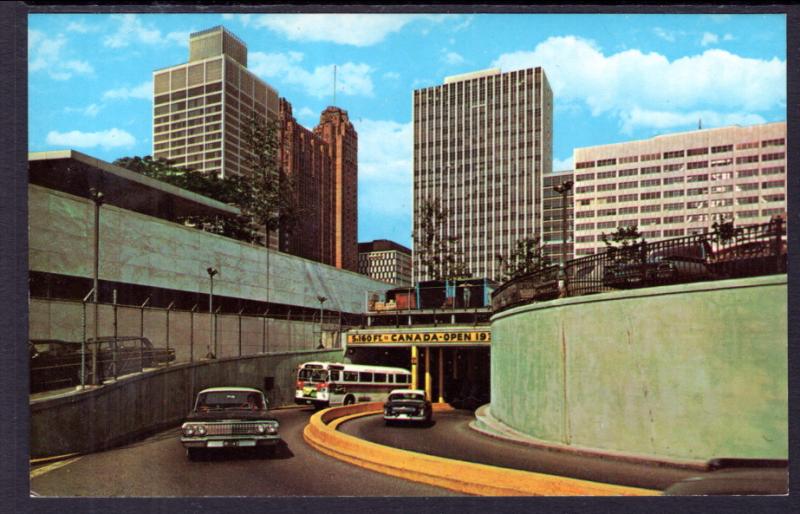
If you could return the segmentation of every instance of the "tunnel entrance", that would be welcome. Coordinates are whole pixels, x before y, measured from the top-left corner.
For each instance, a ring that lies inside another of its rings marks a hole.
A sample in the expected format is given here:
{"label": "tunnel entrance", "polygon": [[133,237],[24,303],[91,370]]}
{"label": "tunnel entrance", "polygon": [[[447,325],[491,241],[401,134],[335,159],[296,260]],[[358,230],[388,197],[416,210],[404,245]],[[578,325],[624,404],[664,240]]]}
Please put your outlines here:
{"label": "tunnel entrance", "polygon": [[[486,346],[454,346],[418,345],[415,350],[411,347],[370,347],[350,346],[347,351],[347,357],[352,363],[391,366],[412,370],[416,369],[416,388],[425,390],[430,400],[434,402],[447,402],[455,407],[472,410],[490,401],[490,348]],[[416,367],[412,363],[416,357]]]}

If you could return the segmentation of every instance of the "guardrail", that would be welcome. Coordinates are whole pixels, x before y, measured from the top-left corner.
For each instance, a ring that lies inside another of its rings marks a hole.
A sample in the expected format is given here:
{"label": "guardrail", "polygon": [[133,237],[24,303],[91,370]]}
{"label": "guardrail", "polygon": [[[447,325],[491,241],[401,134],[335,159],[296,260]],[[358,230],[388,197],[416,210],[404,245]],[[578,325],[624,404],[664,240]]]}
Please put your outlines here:
{"label": "guardrail", "polygon": [[[382,403],[374,402],[326,409],[312,416],[303,433],[305,440],[315,449],[340,460],[385,474],[449,489],[466,494],[490,496],[647,496],[658,495],[658,491],[603,483],[498,467],[450,459],[402,450],[366,441],[337,431],[338,425],[349,419],[382,412]],[[434,410],[449,409],[445,404],[434,404]]]}
{"label": "guardrail", "polygon": [[616,290],[732,278],[738,278],[785,273],[787,268],[786,230],[782,218],[775,218],[767,224],[740,227],[724,226],[712,232],[681,237],[649,243],[635,242],[623,247],[610,247],[604,252],[568,261],[562,266],[550,266],[511,280],[501,285],[492,295],[493,312],[528,303]]}

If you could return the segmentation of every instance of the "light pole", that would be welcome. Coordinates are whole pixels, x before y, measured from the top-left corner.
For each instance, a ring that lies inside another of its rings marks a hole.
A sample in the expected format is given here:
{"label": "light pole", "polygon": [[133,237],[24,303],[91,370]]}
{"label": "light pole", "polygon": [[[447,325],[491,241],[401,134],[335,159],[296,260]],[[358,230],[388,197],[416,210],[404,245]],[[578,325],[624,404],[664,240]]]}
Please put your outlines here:
{"label": "light pole", "polygon": [[[209,345],[208,345],[206,358],[216,358],[216,338],[213,308],[213,291],[214,277],[218,272],[217,268],[209,267],[206,270],[209,276],[210,282],[209,307],[210,327]],[[215,350],[213,354],[211,350],[212,340],[213,342]]]}
{"label": "light pole", "polygon": [[563,265],[566,261],[567,253],[566,247],[567,241],[567,195],[572,189],[574,181],[568,180],[562,182],[554,187],[554,191],[562,195],[562,215],[561,220],[562,232],[561,255],[561,262]]}
{"label": "light pole", "polygon": [[93,262],[93,289],[94,319],[93,323],[94,329],[94,343],[92,346],[92,385],[98,385],[97,364],[98,326],[99,326],[98,315],[99,285],[99,248],[100,228],[99,224],[100,218],[100,208],[104,202],[104,194],[96,188],[93,187],[89,189],[89,195],[94,205],[94,228],[93,245],[94,249]]}
{"label": "light pole", "polygon": [[319,345],[317,349],[324,349],[323,340],[323,312],[324,314],[323,308],[324,302],[328,299],[323,296],[317,296],[317,299],[320,303],[320,336]]}

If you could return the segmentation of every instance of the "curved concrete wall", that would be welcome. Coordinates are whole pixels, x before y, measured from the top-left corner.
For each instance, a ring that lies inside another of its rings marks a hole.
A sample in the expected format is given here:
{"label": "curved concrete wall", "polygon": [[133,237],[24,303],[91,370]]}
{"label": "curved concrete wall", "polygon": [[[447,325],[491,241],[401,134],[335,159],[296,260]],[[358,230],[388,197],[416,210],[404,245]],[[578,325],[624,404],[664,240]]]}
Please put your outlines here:
{"label": "curved concrete wall", "polygon": [[30,402],[31,428],[30,453],[32,458],[73,453],[86,453],[113,447],[143,435],[181,423],[190,409],[196,393],[207,387],[231,385],[264,388],[264,377],[274,377],[274,388],[265,392],[272,407],[294,404],[295,371],[298,364],[311,360],[342,361],[342,350],[331,350],[262,355],[178,365],[138,374],[98,388]]}
{"label": "curved concrete wall", "polygon": [[564,299],[519,307],[493,316],[491,411],[496,418],[520,432],[550,443],[668,459],[705,460],[716,457],[788,458],[787,275],[775,276],[661,287]]}

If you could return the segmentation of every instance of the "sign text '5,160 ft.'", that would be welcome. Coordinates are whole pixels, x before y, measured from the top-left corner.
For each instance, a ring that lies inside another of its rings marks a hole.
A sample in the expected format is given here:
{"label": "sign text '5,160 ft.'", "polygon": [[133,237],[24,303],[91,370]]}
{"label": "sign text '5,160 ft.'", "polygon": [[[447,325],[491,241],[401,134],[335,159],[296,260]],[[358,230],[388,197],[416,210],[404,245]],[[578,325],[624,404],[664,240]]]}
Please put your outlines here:
{"label": "sign text '5,160 ft.'", "polygon": [[491,341],[491,331],[471,331],[469,332],[426,332],[404,333],[380,333],[358,334],[348,334],[348,344],[381,343],[487,343]]}

